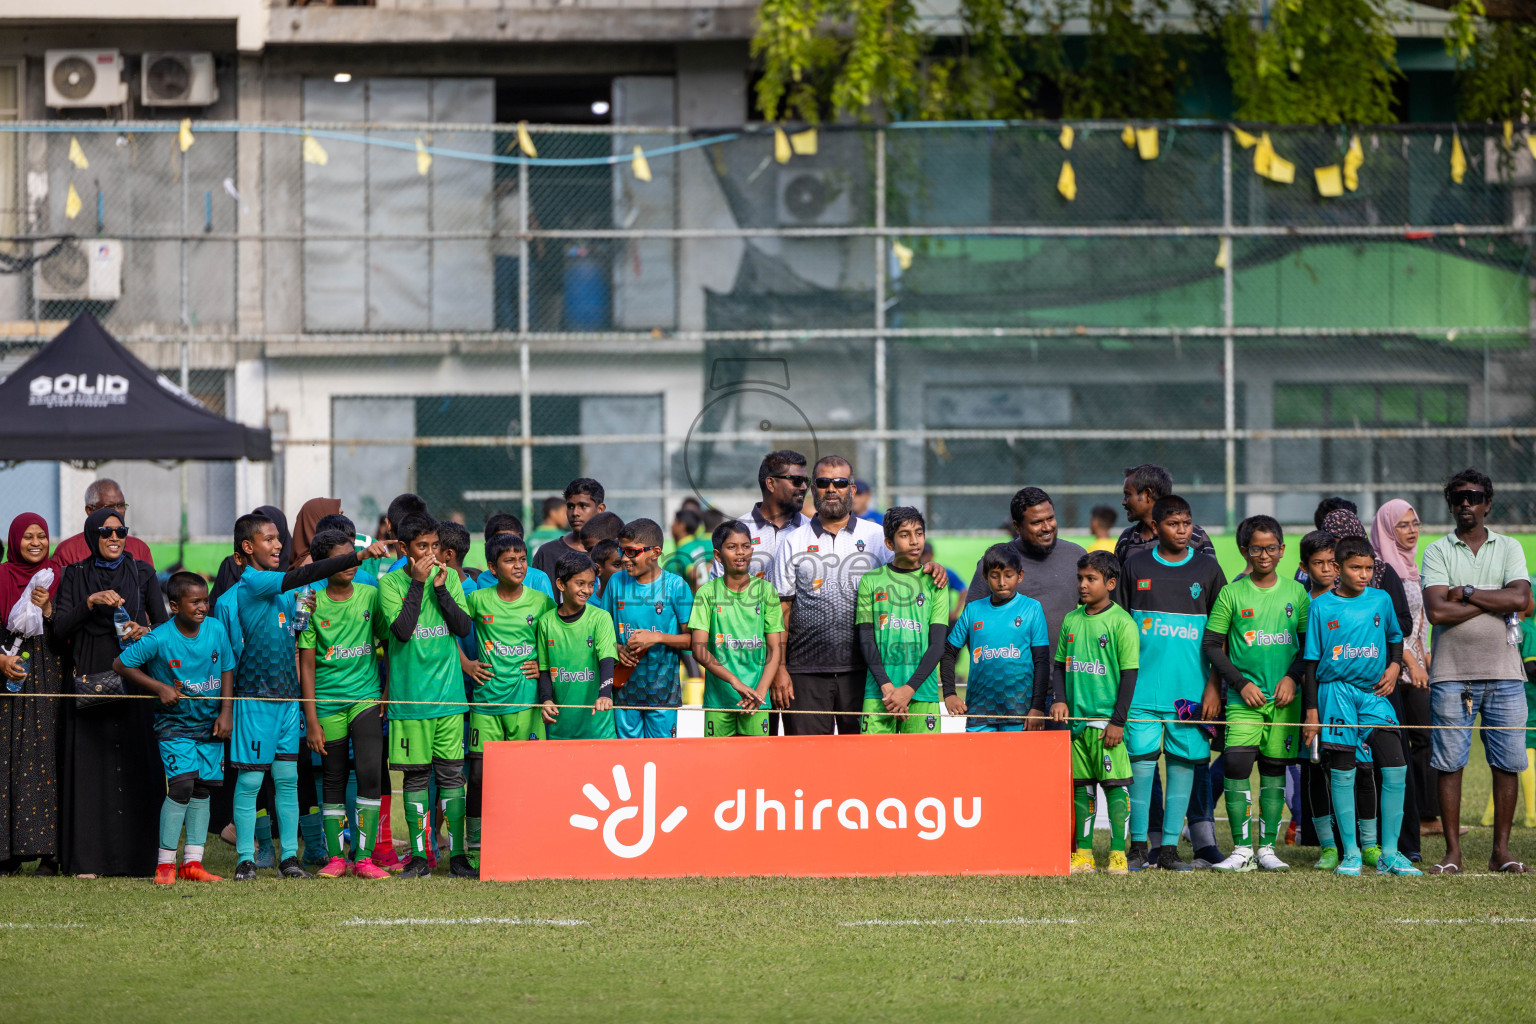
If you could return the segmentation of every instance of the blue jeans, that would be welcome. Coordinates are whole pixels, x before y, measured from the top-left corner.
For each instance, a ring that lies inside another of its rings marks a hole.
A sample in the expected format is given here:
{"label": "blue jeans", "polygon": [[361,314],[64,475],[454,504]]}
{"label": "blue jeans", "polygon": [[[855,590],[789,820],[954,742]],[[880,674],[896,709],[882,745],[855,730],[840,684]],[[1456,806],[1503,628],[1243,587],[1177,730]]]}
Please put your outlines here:
{"label": "blue jeans", "polygon": [[[1528,719],[1523,680],[1468,680],[1431,683],[1431,711],[1433,725],[1457,727],[1433,730],[1431,766],[1441,772],[1456,772],[1466,767],[1470,759],[1471,733],[1475,717],[1481,712],[1484,727],[1515,726],[1522,728],[1505,730],[1485,728],[1482,734],[1487,760],[1491,768],[1517,774],[1526,768],[1524,725]],[[1471,711],[1463,698],[1464,694],[1471,694]]]}

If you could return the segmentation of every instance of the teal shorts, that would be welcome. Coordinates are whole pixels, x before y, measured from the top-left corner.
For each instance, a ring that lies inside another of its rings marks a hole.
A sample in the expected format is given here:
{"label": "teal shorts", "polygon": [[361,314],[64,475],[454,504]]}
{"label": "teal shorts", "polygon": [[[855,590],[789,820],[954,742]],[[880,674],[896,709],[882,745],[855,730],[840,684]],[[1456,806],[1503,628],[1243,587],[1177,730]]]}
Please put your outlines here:
{"label": "teal shorts", "polygon": [[303,733],[303,713],[298,702],[290,700],[270,701],[241,700],[234,702],[233,721],[229,767],[236,771],[266,771],[275,760],[297,761]]}
{"label": "teal shorts", "polygon": [[172,780],[182,776],[193,775],[200,780],[210,782],[222,782],[223,776],[224,752],[223,742],[219,740],[201,740],[184,737],[160,739],[158,744],[167,780]]}
{"label": "teal shorts", "polygon": [[[1151,759],[1162,753],[1187,761],[1208,762],[1210,754],[1210,739],[1197,722],[1181,723],[1173,721],[1177,716],[1173,709],[1145,709],[1132,707],[1124,733],[1124,743],[1132,760]],[[1134,720],[1147,718],[1167,719],[1169,722],[1147,722]]]}

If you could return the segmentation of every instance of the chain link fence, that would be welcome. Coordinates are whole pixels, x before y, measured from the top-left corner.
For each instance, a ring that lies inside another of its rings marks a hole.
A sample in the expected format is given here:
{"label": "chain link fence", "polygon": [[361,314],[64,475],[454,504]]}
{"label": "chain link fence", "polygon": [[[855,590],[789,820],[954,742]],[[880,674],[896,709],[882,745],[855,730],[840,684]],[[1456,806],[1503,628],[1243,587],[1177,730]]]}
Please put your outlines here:
{"label": "chain link fence", "polygon": [[[185,346],[191,390],[213,409],[273,427],[280,444],[267,492],[290,509],[314,494],[337,494],[363,526],[404,489],[476,527],[491,510],[534,509],[575,475],[601,478],[622,514],[665,516],[688,494],[737,515],[754,501],[756,463],[772,447],[845,454],[883,502],[923,505],[937,531],[994,533],[1010,494],[1026,482],[1051,491],[1065,525],[1085,527],[1091,506],[1117,503],[1124,466],[1159,461],[1212,526],[1261,511],[1305,523],[1322,493],[1354,495],[1363,508],[1406,496],[1429,524],[1446,521],[1437,483],[1463,464],[1481,464],[1498,482],[1501,523],[1536,523],[1531,265],[1532,150],[1524,136],[1471,126],[1251,129],[1208,123],[908,124],[788,133],[463,124],[478,101],[471,82],[374,83],[359,94],[321,81],[305,85],[306,124],[58,122],[0,125],[0,373],[9,372],[67,319],[86,310],[175,380]],[[191,532],[221,536],[234,509],[230,467],[195,467]]]}

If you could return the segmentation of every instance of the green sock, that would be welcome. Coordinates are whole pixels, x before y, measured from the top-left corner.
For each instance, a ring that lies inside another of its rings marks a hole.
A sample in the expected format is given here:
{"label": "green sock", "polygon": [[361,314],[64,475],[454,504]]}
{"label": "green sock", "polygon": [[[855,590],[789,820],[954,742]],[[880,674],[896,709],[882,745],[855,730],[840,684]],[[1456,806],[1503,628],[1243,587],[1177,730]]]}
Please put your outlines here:
{"label": "green sock", "polygon": [[1354,769],[1347,770],[1330,769],[1330,785],[1334,816],[1338,823],[1340,837],[1343,845],[1343,854],[1346,858],[1351,856],[1359,858],[1361,851],[1357,841],[1354,786],[1356,773]]}
{"label": "green sock", "polygon": [[368,798],[358,797],[356,801],[357,806],[358,824],[354,838],[355,857],[359,860],[371,858],[375,838],[377,834],[381,799],[377,798]]}
{"label": "green sock", "polygon": [[1092,831],[1095,814],[1094,803],[1094,792],[1092,786],[1075,786],[1073,802],[1076,845],[1077,850],[1092,850]]}
{"label": "green sock", "polygon": [[1106,801],[1111,833],[1110,851],[1126,851],[1126,833],[1130,799],[1128,789],[1122,786],[1106,789]]}
{"label": "green sock", "polygon": [[426,854],[429,803],[428,792],[424,790],[404,792],[407,828],[412,855],[425,858]]}
{"label": "green sock", "polygon": [[1226,806],[1234,846],[1246,847],[1251,845],[1251,791],[1249,778],[1237,779],[1226,777],[1223,784]]}
{"label": "green sock", "polygon": [[481,845],[481,818],[466,816],[466,842],[468,850],[472,852],[479,852]]}
{"label": "green sock", "polygon": [[454,788],[441,790],[443,816],[446,820],[450,839],[450,857],[466,854],[465,839],[466,795],[465,787],[459,786]]}
{"label": "green sock", "polygon": [[174,852],[178,848],[188,805],[174,801],[168,794],[163,801],[160,815],[159,838],[160,849]]}
{"label": "green sock", "polygon": [[328,858],[338,858],[342,856],[341,835],[345,825],[346,813],[344,804],[323,803],[321,807],[323,820],[323,830],[326,853]]}
{"label": "green sock", "polygon": [[1260,775],[1260,804],[1261,822],[1260,845],[1273,847],[1278,839],[1285,800],[1285,776],[1274,776]]}

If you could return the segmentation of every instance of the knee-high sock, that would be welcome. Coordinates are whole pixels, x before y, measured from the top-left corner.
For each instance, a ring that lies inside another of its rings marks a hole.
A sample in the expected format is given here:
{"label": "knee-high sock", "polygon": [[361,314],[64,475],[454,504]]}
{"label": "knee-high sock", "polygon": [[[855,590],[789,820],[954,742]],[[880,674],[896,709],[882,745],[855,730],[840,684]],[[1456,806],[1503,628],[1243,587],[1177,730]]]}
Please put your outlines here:
{"label": "knee-high sock", "polygon": [[1111,833],[1111,851],[1122,851],[1126,850],[1126,826],[1129,809],[1130,798],[1126,787],[1114,787],[1106,790],[1106,801]]}
{"label": "knee-high sock", "polygon": [[426,857],[429,801],[428,789],[405,791],[404,797],[409,843],[412,856]]}
{"label": "knee-high sock", "polygon": [[374,837],[378,827],[380,812],[381,798],[357,797],[357,805],[355,859],[360,860],[373,857]]}
{"label": "knee-high sock", "polygon": [[1195,779],[1195,765],[1170,758],[1166,764],[1165,804],[1162,832],[1162,844],[1177,849],[1182,828],[1189,806],[1191,793]]}
{"label": "knee-high sock", "polygon": [[1339,835],[1343,845],[1343,855],[1357,857],[1361,855],[1356,832],[1355,789],[1356,770],[1329,769],[1333,814],[1338,824]]}
{"label": "knee-high sock", "polygon": [[236,830],[237,862],[254,861],[257,841],[257,818],[256,801],[265,773],[258,771],[243,771],[238,774],[232,809],[232,814]]}
{"label": "knee-high sock", "polygon": [[465,836],[466,800],[465,789],[463,785],[451,788],[441,789],[441,797],[443,816],[446,821],[450,842],[450,857],[466,855]]}
{"label": "knee-high sock", "polygon": [[[320,773],[315,771],[312,752],[302,746],[299,755],[301,761],[295,762],[298,784],[296,791],[299,804],[299,827],[304,840],[307,855],[312,858],[318,856],[327,849],[322,813],[320,786]],[[298,855],[296,848],[292,855]]]}
{"label": "knee-high sock", "polygon": [[299,822],[298,766],[295,760],[275,760],[270,768],[274,786],[282,860],[299,857],[298,846]]}
{"label": "knee-high sock", "polygon": [[1155,759],[1132,760],[1132,781],[1130,797],[1130,839],[1134,842],[1146,842],[1148,838],[1148,824],[1153,785],[1154,781],[1157,777],[1157,763]]}
{"label": "knee-high sock", "polygon": [[1073,797],[1075,832],[1075,849],[1092,851],[1093,839],[1092,835],[1094,816],[1094,786],[1074,786]]}
{"label": "knee-high sock", "polygon": [[1377,773],[1373,764],[1357,764],[1355,788],[1357,830],[1359,838],[1359,844],[1362,849],[1379,846],[1378,825],[1379,804],[1376,782]]}
{"label": "knee-high sock", "polygon": [[1308,782],[1310,807],[1313,813],[1312,821],[1321,849],[1337,849],[1332,813],[1331,782],[1328,769],[1319,764],[1309,764],[1304,772]]}
{"label": "knee-high sock", "polygon": [[1224,781],[1224,793],[1227,812],[1234,846],[1249,846],[1251,842],[1251,785],[1249,779],[1238,779],[1227,777]]}
{"label": "knee-high sock", "polygon": [[331,858],[338,858],[342,856],[342,842],[341,835],[346,822],[346,812],[344,803],[335,804],[325,803],[321,805],[326,857]]}
{"label": "knee-high sock", "polygon": [[189,804],[176,802],[168,794],[164,799],[160,813],[159,832],[160,863],[175,863],[175,850],[178,846]]}
{"label": "knee-high sock", "polygon": [[185,850],[184,859],[189,862],[201,862],[207,837],[211,810],[211,799],[206,797],[192,797],[187,807],[185,822]]}
{"label": "knee-high sock", "polygon": [[1382,784],[1381,797],[1381,832],[1383,857],[1397,853],[1402,824],[1406,785],[1407,766],[1383,767],[1379,769]]}
{"label": "knee-high sock", "polygon": [[1286,775],[1272,776],[1260,775],[1260,813],[1261,819],[1260,846],[1273,846],[1278,841],[1282,816],[1285,805]]}

